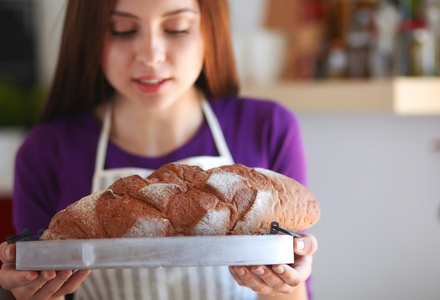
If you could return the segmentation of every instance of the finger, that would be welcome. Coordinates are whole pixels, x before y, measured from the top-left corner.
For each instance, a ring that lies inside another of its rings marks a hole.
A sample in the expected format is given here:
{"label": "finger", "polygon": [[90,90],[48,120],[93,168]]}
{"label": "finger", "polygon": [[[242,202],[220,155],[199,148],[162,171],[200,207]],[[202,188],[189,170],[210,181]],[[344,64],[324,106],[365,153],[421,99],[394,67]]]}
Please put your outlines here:
{"label": "finger", "polygon": [[42,271],[35,279],[24,285],[19,285],[9,290],[19,299],[27,299],[34,296],[37,291],[47,282],[53,278],[55,277],[55,271]]}
{"label": "finger", "polygon": [[17,287],[21,287],[29,283],[34,280],[39,276],[38,272],[32,271],[16,271],[15,263],[8,262],[3,265],[1,269],[1,284],[5,289],[10,290]]}
{"label": "finger", "polygon": [[308,255],[312,255],[317,251],[318,245],[316,238],[313,235],[309,234],[303,234],[303,238],[295,238],[294,241],[294,250],[295,254],[301,255],[304,256]]}
{"label": "finger", "polygon": [[[294,288],[298,284],[292,285],[287,284],[285,280],[269,266],[252,266],[251,271],[260,278],[274,291],[278,293],[288,293],[292,292]],[[278,272],[285,273],[283,266],[277,266]]]}
{"label": "finger", "polygon": [[63,284],[63,285],[54,295],[54,297],[63,296],[67,294],[70,294],[75,292],[76,290],[80,285],[87,277],[90,273],[92,271],[88,270],[80,270],[76,272]]}
{"label": "finger", "polygon": [[302,272],[298,272],[296,269],[291,266],[287,265],[276,265],[272,266],[272,271],[277,275],[284,281],[286,285],[292,288],[294,288],[300,284],[300,283],[306,279],[307,278],[303,276]]}
{"label": "finger", "polygon": [[245,286],[251,289],[255,292],[262,294],[266,294],[268,295],[273,293],[274,292],[272,288],[267,285],[267,283],[253,273],[248,267],[244,266],[235,266],[234,270],[239,278],[243,284],[242,286]]}
{"label": "finger", "polygon": [[313,260],[312,256],[295,256],[295,263],[291,265],[276,265],[272,266],[272,270],[288,285],[292,287],[296,287],[302,282],[309,278],[312,270],[312,260]]}
{"label": "finger", "polygon": [[35,295],[37,299],[47,299],[51,298],[54,294],[58,292],[63,285],[72,275],[72,271],[68,270],[64,271],[59,271],[55,273],[55,277],[49,280],[41,286],[41,288],[36,291]]}
{"label": "finger", "polygon": [[296,254],[294,263],[292,266],[294,270],[298,273],[298,275],[305,279],[307,279],[310,275],[312,271],[312,267],[313,257],[311,256],[297,256]]}
{"label": "finger", "polygon": [[234,267],[230,266],[229,265],[229,270],[231,275],[237,283],[241,286],[245,286],[245,284],[241,279],[239,275],[238,275],[234,269]]}
{"label": "finger", "polygon": [[4,243],[0,244],[0,259],[4,265],[6,263],[15,261],[15,244],[7,244],[7,242],[2,242]]}
{"label": "finger", "polygon": [[37,278],[29,283],[25,286],[28,291],[30,291],[35,294],[38,291],[48,282],[54,278],[56,277],[56,272],[52,270],[51,271],[47,270],[49,271],[42,271]]}

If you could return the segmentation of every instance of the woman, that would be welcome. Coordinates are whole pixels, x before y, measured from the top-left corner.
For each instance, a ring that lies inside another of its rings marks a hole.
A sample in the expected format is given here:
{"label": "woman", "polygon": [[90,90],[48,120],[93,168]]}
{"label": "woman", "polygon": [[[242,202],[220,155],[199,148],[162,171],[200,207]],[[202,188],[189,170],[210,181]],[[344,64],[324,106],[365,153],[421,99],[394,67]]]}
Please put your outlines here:
{"label": "woman", "polygon": [[[230,42],[227,0],[69,0],[67,8],[59,59],[54,80],[42,118],[42,123],[29,133],[17,155],[14,194],[14,221],[18,232],[27,227],[35,231],[47,227],[52,215],[93,191],[104,189],[118,178],[135,173],[145,176],[164,164],[177,161],[207,168],[236,163],[275,170],[305,184],[305,165],[299,126],[294,116],[284,108],[272,102],[237,98],[238,87]],[[75,297],[79,299],[123,299],[136,296],[145,299],[185,298],[190,299],[246,299],[272,297],[276,299],[307,299],[305,280],[310,276],[312,256],[317,246],[315,238],[307,234],[295,243],[295,264],[288,265],[217,268],[176,268],[153,270],[95,270],[89,275],[88,269],[74,273],[70,271],[15,272],[15,246],[0,245],[0,258],[3,264],[0,274],[0,283],[20,299],[57,299],[76,290]]]}

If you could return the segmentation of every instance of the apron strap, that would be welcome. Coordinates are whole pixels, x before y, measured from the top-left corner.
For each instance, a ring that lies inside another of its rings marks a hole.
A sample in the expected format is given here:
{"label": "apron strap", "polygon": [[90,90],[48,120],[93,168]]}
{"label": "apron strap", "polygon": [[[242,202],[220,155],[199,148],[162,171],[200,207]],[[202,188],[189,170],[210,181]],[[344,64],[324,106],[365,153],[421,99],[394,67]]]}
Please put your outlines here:
{"label": "apron strap", "polygon": [[203,96],[202,101],[202,108],[204,112],[207,122],[209,126],[216,146],[220,156],[226,157],[233,163],[234,161],[230,152],[228,146],[217,118],[207,100]]}
{"label": "apron strap", "polygon": [[92,187],[92,191],[96,191],[99,190],[100,183],[100,179],[101,171],[104,171],[105,160],[108,144],[110,132],[111,119],[111,115],[113,110],[113,101],[109,101],[104,119],[103,126],[101,130],[98,145],[95,163],[95,168],[93,178]]}
{"label": "apron strap", "polygon": [[[109,139],[111,122],[111,117],[113,109],[113,101],[109,101],[107,107],[105,116],[98,143],[92,186],[92,191],[99,191],[101,174],[103,172],[104,168]],[[204,96],[202,96],[201,105],[216,146],[219,156],[226,158],[232,165],[234,161],[230,152],[228,146],[217,118],[208,102]]]}

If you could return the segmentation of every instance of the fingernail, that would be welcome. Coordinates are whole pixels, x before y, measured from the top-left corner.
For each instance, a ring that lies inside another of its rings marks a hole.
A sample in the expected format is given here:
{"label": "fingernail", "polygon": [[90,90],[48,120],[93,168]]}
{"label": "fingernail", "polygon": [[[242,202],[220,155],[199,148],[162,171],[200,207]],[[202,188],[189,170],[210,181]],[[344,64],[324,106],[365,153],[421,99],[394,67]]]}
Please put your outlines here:
{"label": "fingernail", "polygon": [[273,271],[279,274],[285,273],[283,272],[285,271],[284,268],[282,266],[277,266],[273,268]]}
{"label": "fingernail", "polygon": [[42,278],[45,280],[50,280],[51,278],[51,277],[47,272],[43,272],[42,274]]}
{"label": "fingernail", "polygon": [[245,272],[243,268],[237,268],[239,269],[235,269],[236,273],[241,276],[245,275]]}
{"label": "fingernail", "polygon": [[12,259],[11,254],[11,247],[10,245],[6,248],[5,253],[6,257],[8,260]]}
{"label": "fingernail", "polygon": [[297,239],[296,242],[296,250],[300,250],[300,251],[305,249],[305,243],[303,239]]}
{"label": "fingernail", "polygon": [[61,279],[63,280],[67,280],[72,274],[71,272],[62,272],[60,275]]}
{"label": "fingernail", "polygon": [[266,272],[265,271],[263,267],[258,267],[258,268],[253,270],[253,274],[254,273],[258,275],[262,275]]}
{"label": "fingernail", "polygon": [[30,281],[34,280],[37,276],[34,274],[27,274],[26,276],[26,280]]}

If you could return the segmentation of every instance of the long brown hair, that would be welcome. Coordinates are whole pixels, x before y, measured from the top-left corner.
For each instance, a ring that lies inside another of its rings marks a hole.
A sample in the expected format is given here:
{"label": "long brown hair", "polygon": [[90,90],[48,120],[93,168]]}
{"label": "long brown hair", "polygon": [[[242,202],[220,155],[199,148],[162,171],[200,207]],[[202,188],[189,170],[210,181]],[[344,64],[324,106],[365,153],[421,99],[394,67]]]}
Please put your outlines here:
{"label": "long brown hair", "polygon": [[[69,113],[92,108],[98,104],[102,103],[114,93],[114,89],[105,78],[101,66],[105,37],[111,14],[118,0],[69,0],[67,5],[57,66],[46,104],[42,112],[41,121],[44,122]],[[213,98],[228,97],[237,95],[239,89],[230,35],[229,18],[229,9],[227,0],[198,0],[201,12],[201,28],[205,43],[205,52],[204,65],[196,84],[207,96]]]}

